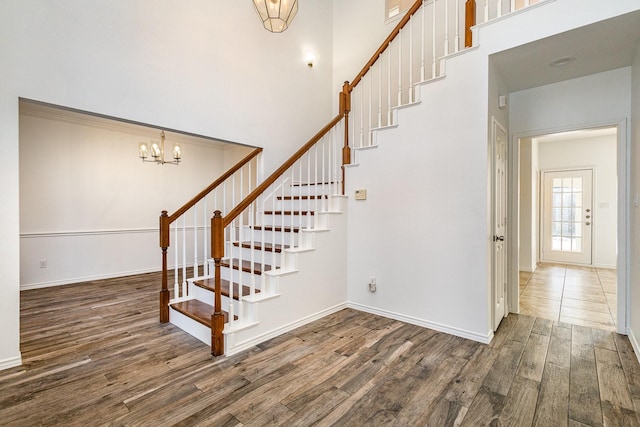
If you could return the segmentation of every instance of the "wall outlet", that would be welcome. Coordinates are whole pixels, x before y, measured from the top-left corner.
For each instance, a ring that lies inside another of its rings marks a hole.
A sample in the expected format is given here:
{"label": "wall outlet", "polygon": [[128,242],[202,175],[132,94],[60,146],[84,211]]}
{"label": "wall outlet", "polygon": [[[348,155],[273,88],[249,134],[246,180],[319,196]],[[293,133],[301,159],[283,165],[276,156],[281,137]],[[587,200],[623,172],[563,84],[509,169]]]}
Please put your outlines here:
{"label": "wall outlet", "polygon": [[368,290],[371,292],[376,292],[377,288],[376,279],[375,277],[371,277],[369,282],[368,285]]}
{"label": "wall outlet", "polygon": [[39,262],[40,269],[41,268],[47,268],[48,264],[46,259],[41,259]]}

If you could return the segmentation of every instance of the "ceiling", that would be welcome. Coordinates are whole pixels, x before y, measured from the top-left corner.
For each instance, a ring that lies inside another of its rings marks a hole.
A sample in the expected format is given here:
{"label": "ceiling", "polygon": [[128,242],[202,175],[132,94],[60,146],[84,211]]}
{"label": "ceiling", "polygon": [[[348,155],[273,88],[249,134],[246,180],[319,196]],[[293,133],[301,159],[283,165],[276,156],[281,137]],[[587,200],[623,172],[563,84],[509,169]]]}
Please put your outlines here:
{"label": "ceiling", "polygon": [[[514,92],[628,66],[632,64],[636,50],[640,42],[640,10],[546,38],[492,55],[491,59],[510,92]],[[574,61],[560,67],[549,66],[550,62],[565,57],[575,57]]]}

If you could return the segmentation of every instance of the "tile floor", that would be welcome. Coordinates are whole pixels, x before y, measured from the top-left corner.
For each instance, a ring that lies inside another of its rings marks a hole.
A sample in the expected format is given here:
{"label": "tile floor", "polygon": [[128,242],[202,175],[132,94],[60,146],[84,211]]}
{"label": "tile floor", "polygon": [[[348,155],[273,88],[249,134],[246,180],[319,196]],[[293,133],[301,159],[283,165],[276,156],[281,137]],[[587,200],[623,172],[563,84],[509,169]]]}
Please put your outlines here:
{"label": "tile floor", "polygon": [[557,321],[607,330],[615,332],[616,306],[616,270],[557,264],[544,263],[539,265],[534,273],[520,272],[520,313]]}

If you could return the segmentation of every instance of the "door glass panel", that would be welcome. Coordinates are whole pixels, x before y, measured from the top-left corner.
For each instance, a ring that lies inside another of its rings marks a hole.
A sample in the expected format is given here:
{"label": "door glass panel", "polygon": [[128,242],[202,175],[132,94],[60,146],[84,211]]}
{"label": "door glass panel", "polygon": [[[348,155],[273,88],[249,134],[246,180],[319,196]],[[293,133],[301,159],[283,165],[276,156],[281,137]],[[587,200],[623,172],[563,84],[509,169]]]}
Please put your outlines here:
{"label": "door glass panel", "polygon": [[582,248],[582,207],[583,199],[582,195],[583,183],[581,177],[567,177],[563,178],[553,178],[552,197],[552,204],[551,208],[552,216],[551,232],[552,238],[552,250],[556,250],[566,252],[580,252]]}

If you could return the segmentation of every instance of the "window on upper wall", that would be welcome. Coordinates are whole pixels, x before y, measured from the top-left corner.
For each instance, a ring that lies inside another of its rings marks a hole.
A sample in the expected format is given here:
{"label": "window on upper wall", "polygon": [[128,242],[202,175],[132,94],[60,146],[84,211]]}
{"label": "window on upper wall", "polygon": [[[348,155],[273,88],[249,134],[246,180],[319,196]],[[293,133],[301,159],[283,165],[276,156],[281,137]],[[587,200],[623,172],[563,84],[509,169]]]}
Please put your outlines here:
{"label": "window on upper wall", "polygon": [[386,5],[385,14],[386,12],[385,19],[387,20],[391,19],[399,15],[409,9],[412,5],[415,0],[385,0],[385,7]]}

